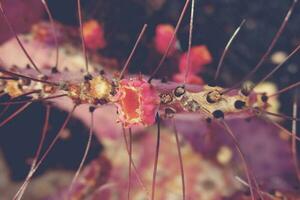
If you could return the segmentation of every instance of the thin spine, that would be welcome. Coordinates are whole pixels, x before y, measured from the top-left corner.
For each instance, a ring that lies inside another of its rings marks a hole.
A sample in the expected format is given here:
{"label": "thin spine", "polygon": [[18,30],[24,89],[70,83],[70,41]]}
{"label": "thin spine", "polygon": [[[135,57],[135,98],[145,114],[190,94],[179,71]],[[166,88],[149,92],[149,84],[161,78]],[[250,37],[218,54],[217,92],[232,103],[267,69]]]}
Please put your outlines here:
{"label": "thin spine", "polygon": [[27,103],[38,102],[48,100],[54,99],[67,96],[67,94],[63,94],[61,95],[56,95],[44,98],[36,99],[26,100],[22,101],[10,102],[0,103],[0,105],[9,105],[20,104]]}
{"label": "thin spine", "polygon": [[27,108],[31,103],[32,102],[28,102],[19,108],[12,114],[3,121],[0,123],[0,127],[4,126],[6,124],[16,117],[16,116]]}
{"label": "thin spine", "polygon": [[261,66],[264,62],[271,52],[273,48],[277,42],[282,33],[286,26],[295,7],[298,0],[293,0],[293,2],[288,11],[282,23],[281,24],[279,29],[272,40],[270,45],[267,50],[254,68],[240,81],[228,89],[223,92],[226,93],[238,87],[244,82],[250,78]]}
{"label": "thin spine", "polygon": [[86,46],[84,38],[83,30],[82,19],[81,7],[80,0],[77,0],[78,16],[80,28],[80,32],[82,47],[83,54],[85,59],[85,63],[86,73],[89,74],[88,57],[86,49]]}
{"label": "thin spine", "polygon": [[58,83],[45,80],[43,80],[31,77],[17,73],[6,70],[0,68],[0,72],[13,76],[19,77],[32,80],[34,81],[43,83],[56,86],[60,86],[60,84]]}
{"label": "thin spine", "polygon": [[185,179],[184,167],[182,153],[181,151],[179,138],[178,133],[174,119],[172,119],[172,123],[175,137],[176,141],[176,144],[178,153],[180,168],[181,175],[182,189],[182,196],[183,200],[187,199],[186,198],[186,194]]}
{"label": "thin spine", "polygon": [[[134,161],[133,160],[131,156],[131,160],[132,166],[136,175],[138,181],[141,186],[146,193],[148,198],[149,199],[150,199],[149,195],[149,191],[146,188],[139,174]],[[124,127],[122,128],[123,132],[122,130],[124,140],[125,142],[126,149],[128,156],[130,156],[129,154],[129,150],[128,143]]]}
{"label": "thin spine", "polygon": [[42,131],[42,135],[36,152],[32,163],[31,166],[30,171],[29,171],[27,176],[24,182],[25,184],[22,185],[17,192],[13,198],[13,200],[16,200],[21,199],[29,183],[30,175],[32,174],[38,160],[38,158],[41,152],[43,146],[47,131],[48,131],[48,127],[50,114],[50,109],[51,109],[50,105],[46,105],[45,121],[44,124]]}
{"label": "thin spine", "polygon": [[252,185],[252,181],[249,168],[243,153],[239,144],[236,138],[228,124],[223,120],[221,122],[222,128],[223,126],[225,130],[228,134],[234,143],[235,147],[239,154],[241,159],[242,159],[243,166],[246,173],[247,179],[249,186],[251,195],[251,199],[254,200],[255,200],[254,189]]}
{"label": "thin spine", "polygon": [[[13,102],[15,100],[19,98],[24,97],[31,94],[38,93],[40,92],[40,90],[36,90],[34,91],[30,91],[32,92],[25,93],[16,97],[10,99],[6,102],[5,103]],[[9,108],[11,104],[6,104],[2,111],[0,113],[0,118],[4,115]],[[26,103],[28,102],[23,102]]]}
{"label": "thin spine", "polygon": [[159,152],[160,142],[160,117],[158,113],[156,115],[157,131],[157,140],[156,144],[155,159],[153,172],[152,183],[152,187],[151,200],[154,200],[155,196],[155,191],[156,179],[158,163]]}
{"label": "thin spine", "polygon": [[[299,182],[300,180],[300,171],[299,164],[297,156],[297,145],[296,141],[297,131],[297,122],[298,121],[294,120],[292,122],[292,134],[293,132],[292,141],[292,151],[293,159],[297,176],[298,180]],[[298,104],[298,93],[297,90],[294,97],[293,108],[293,118],[297,118]]]}
{"label": "thin spine", "polygon": [[56,48],[56,54],[55,67],[59,68],[58,67],[59,61],[59,51],[58,38],[55,26],[55,23],[53,17],[47,4],[45,0],[41,0],[41,1],[44,6],[47,13],[49,17],[50,22],[52,27],[53,37],[54,35],[54,40]]}
{"label": "thin spine", "polygon": [[136,51],[137,47],[140,42],[141,38],[142,40],[142,36],[143,36],[148,25],[146,24],[144,24],[142,29],[139,35],[131,52],[125,63],[123,68],[119,76],[119,79],[122,79],[129,65],[130,61],[131,61],[133,56]]}
{"label": "thin spine", "polygon": [[[244,180],[240,177],[236,176],[235,175],[235,179],[242,184],[247,187],[249,187],[249,184]],[[262,196],[263,195],[267,196],[272,199],[276,199],[276,197],[275,196],[270,194],[270,193],[262,191],[258,191],[256,192],[260,192]]]}
{"label": "thin spine", "polygon": [[16,32],[14,28],[11,24],[6,14],[6,13],[3,8],[2,3],[0,0],[0,10],[4,18],[4,19],[10,30],[13,34],[19,45],[30,62],[33,66],[36,71],[40,74],[42,74],[42,73],[37,66],[31,57],[22,43]]}
{"label": "thin spine", "polygon": [[130,127],[129,129],[129,164],[128,171],[129,169],[128,174],[129,174],[128,187],[128,200],[130,200],[131,185],[132,173],[131,174],[132,170],[132,161],[131,163],[132,157],[132,131]]}
{"label": "thin spine", "polygon": [[262,119],[263,119],[268,122],[269,122],[275,126],[276,127],[283,131],[283,133],[285,133],[290,136],[293,137],[300,142],[300,137],[296,136],[290,131],[288,130],[278,123],[273,121],[266,117],[262,117]]}
{"label": "thin spine", "polygon": [[[27,180],[22,184],[21,188],[26,187],[29,183],[36,170],[37,170],[42,163],[53,147],[58,140],[63,129],[65,129],[66,126],[74,112],[77,106],[78,105],[74,105],[74,106],[70,112],[69,113],[62,125],[58,133],[52,141],[50,145],[48,147],[43,155],[37,163],[29,175]],[[25,190],[22,191],[22,192],[23,193]]]}
{"label": "thin spine", "polygon": [[216,82],[217,81],[220,74],[220,73],[224,60],[225,57],[228,52],[229,49],[232,43],[238,34],[242,27],[246,21],[246,19],[243,19],[241,23],[230,38],[227,44],[226,45],[224,50],[219,61],[216,72],[214,78],[214,82]]}
{"label": "thin spine", "polygon": [[20,80],[16,77],[2,77],[1,75],[0,79],[5,80],[16,80],[14,81]]}
{"label": "thin spine", "polygon": [[285,92],[289,90],[297,87],[300,86],[300,81],[297,82],[282,89],[273,94],[267,96],[270,98],[276,96]]}
{"label": "thin spine", "polygon": [[300,50],[300,43],[286,58],[269,73],[257,83],[255,85],[253,88],[253,89],[258,85],[266,80],[278,70],[284,65],[282,64],[284,64],[296,53]]}
{"label": "thin spine", "polygon": [[259,112],[262,112],[264,114],[273,116],[284,119],[289,120],[296,121],[300,121],[300,118],[297,118],[293,117],[278,113],[275,113],[263,110],[259,110]]}
{"label": "thin spine", "polygon": [[182,21],[184,15],[187,9],[188,5],[190,1],[191,0],[186,0],[186,2],[184,6],[180,16],[178,20],[173,34],[168,44],[167,50],[166,51],[160,61],[158,65],[155,69],[150,76],[148,80],[148,83],[152,83],[151,82],[155,75],[161,67],[165,60],[170,50],[171,46],[173,43],[176,35],[178,31],[180,25]]}
{"label": "thin spine", "polygon": [[86,161],[87,156],[90,149],[90,147],[92,139],[94,123],[94,109],[91,113],[90,111],[91,115],[91,125],[89,131],[89,135],[85,150],[81,161],[79,166],[73,178],[70,186],[68,191],[68,195],[70,195],[72,191],[74,185],[77,180],[82,169],[85,161]]}
{"label": "thin spine", "polygon": [[184,84],[185,86],[190,70],[190,55],[192,43],[193,30],[194,18],[194,8],[195,0],[192,0],[191,5],[191,13],[190,17],[189,32],[188,48],[187,57],[187,66],[185,72],[184,80]]}

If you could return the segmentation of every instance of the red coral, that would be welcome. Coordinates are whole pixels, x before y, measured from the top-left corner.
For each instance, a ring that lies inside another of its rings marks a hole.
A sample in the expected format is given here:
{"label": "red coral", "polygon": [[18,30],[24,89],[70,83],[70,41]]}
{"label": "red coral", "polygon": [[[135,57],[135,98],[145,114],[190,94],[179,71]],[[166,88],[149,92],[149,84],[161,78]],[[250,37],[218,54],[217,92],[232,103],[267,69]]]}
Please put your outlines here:
{"label": "red coral", "polygon": [[90,20],[86,22],[85,22],[83,26],[83,35],[86,45],[87,48],[93,50],[101,49],[106,47],[106,41],[104,35],[104,30],[101,24],[100,24],[95,20]]}
{"label": "red coral", "polygon": [[[209,51],[205,45],[198,45],[200,46],[195,46],[191,48],[190,55],[190,73],[195,74],[203,70],[204,65],[211,63],[212,59],[212,57]],[[187,52],[183,54],[182,53],[179,63],[179,69],[181,72],[185,72],[187,65]]]}
{"label": "red coral", "polygon": [[[159,24],[156,28],[154,41],[156,50],[161,54],[164,54],[166,51],[168,47],[170,41],[174,32],[175,31],[173,26],[168,24]],[[178,40],[175,38],[170,48],[168,55],[169,56],[173,55],[174,53],[178,48]]]}
{"label": "red coral", "polygon": [[147,81],[140,77],[138,78],[124,79],[120,81],[116,104],[118,108],[120,121],[123,122],[125,127],[131,127],[135,125],[139,125],[146,126],[153,124],[155,121],[155,115],[157,111],[159,103],[159,97],[157,91]]}

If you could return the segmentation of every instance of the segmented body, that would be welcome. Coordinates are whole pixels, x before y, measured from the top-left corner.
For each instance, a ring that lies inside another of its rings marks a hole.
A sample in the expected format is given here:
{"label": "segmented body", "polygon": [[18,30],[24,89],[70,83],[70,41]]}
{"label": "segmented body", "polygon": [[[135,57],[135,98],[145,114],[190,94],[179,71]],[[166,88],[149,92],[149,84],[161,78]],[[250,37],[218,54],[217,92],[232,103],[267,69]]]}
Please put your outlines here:
{"label": "segmented body", "polygon": [[35,99],[48,97],[57,93],[63,93],[70,98],[76,104],[89,104],[95,106],[111,103],[117,107],[118,111],[119,121],[127,128],[135,126],[149,126],[155,124],[155,116],[158,111],[178,113],[184,112],[201,114],[205,118],[222,118],[226,115],[236,115],[247,112],[252,108],[265,108],[267,104],[261,101],[261,95],[253,93],[246,95],[241,91],[235,90],[227,94],[222,94],[223,88],[216,86],[199,86],[200,91],[189,90],[182,86],[178,86],[174,88],[163,91],[148,83],[144,77],[140,76],[127,78],[117,81],[114,79],[110,79],[102,75],[98,75],[73,84],[71,81],[64,82],[59,86],[52,86],[47,84],[28,80],[29,84],[24,84],[24,80],[2,80],[3,90],[12,98],[35,91],[39,92],[29,95]]}

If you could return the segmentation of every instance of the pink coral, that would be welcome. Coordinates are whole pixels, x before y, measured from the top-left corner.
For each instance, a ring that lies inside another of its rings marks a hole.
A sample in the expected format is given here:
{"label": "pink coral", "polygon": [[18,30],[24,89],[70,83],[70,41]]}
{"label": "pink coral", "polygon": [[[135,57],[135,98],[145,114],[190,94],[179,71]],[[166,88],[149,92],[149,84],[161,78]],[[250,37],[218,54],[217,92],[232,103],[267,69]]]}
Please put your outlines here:
{"label": "pink coral", "polygon": [[[169,43],[172,38],[173,33],[174,35],[174,31],[175,31],[173,26],[168,24],[159,24],[156,28],[155,33],[155,37],[154,41],[156,50],[161,54],[164,54],[166,51],[168,47]],[[172,44],[169,51],[168,56],[169,56],[173,55],[176,50],[178,49],[177,46],[178,41],[175,39]]]}
{"label": "pink coral", "polygon": [[91,20],[86,22],[85,22],[83,26],[83,35],[86,45],[87,48],[93,50],[102,49],[106,47],[106,41],[104,35],[104,30],[102,25],[100,24],[95,20]]}
{"label": "pink coral", "polygon": [[[190,55],[190,73],[194,74],[199,72],[203,70],[204,65],[208,64],[212,62],[212,57],[209,51],[205,45],[198,45],[200,46],[195,46],[191,48]],[[183,55],[182,53],[179,63],[179,69],[181,72],[185,72],[187,65],[187,59],[188,53],[184,53]]]}
{"label": "pink coral", "polygon": [[118,108],[120,122],[124,123],[124,127],[131,127],[135,125],[140,125],[147,126],[153,124],[155,121],[155,115],[157,111],[159,103],[159,97],[157,91],[145,80],[141,77],[136,78],[124,79],[120,81],[119,86],[117,97],[117,102],[116,104]]}

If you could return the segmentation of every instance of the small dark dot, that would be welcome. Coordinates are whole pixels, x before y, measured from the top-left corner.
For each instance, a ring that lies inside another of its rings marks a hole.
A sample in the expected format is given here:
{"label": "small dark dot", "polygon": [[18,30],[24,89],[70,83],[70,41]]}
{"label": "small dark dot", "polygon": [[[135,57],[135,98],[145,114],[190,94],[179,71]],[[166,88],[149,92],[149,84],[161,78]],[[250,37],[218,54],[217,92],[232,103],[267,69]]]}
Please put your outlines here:
{"label": "small dark dot", "polygon": [[178,86],[176,89],[175,87],[174,94],[177,98],[178,97],[182,96],[185,92],[185,88],[182,86]]}
{"label": "small dark dot", "polygon": [[250,93],[249,90],[248,90],[244,88],[242,90],[241,88],[241,93],[245,96],[249,96]]}
{"label": "small dark dot", "polygon": [[23,78],[22,81],[23,85],[26,85],[27,86],[31,84],[31,80],[26,78]]}
{"label": "small dark dot", "polygon": [[168,78],[165,76],[161,79],[161,83],[167,83],[168,82]]}
{"label": "small dark dot", "polygon": [[264,93],[261,97],[261,99],[265,104],[268,100],[268,96],[265,94]]}
{"label": "small dark dot", "polygon": [[97,99],[96,103],[102,105],[107,104],[108,103],[106,99]]}
{"label": "small dark dot", "polygon": [[212,119],[210,118],[206,118],[206,122],[210,124],[212,121]]}
{"label": "small dark dot", "polygon": [[49,79],[49,77],[45,75],[42,77],[41,76],[41,80],[44,80],[45,81]]}
{"label": "small dark dot", "polygon": [[87,81],[92,80],[92,78],[93,78],[91,74],[88,74],[84,76],[84,80]]}
{"label": "small dark dot", "polygon": [[104,75],[105,73],[105,71],[104,70],[100,70],[99,73],[100,75]]}
{"label": "small dark dot", "polygon": [[95,111],[96,107],[94,106],[90,106],[89,108],[89,112],[92,113]]}
{"label": "small dark dot", "polygon": [[238,100],[236,101],[235,101],[234,105],[236,109],[243,109],[241,108],[245,107],[246,103],[244,101]]}
{"label": "small dark dot", "polygon": [[212,98],[211,100],[210,93],[212,92],[208,93],[206,97],[206,101],[209,103],[215,103],[216,101],[215,102]]}
{"label": "small dark dot", "polygon": [[27,64],[26,67],[27,69],[31,69],[31,65],[29,64]]}
{"label": "small dark dot", "polygon": [[51,73],[54,74],[59,73],[58,68],[56,66],[51,68]]}
{"label": "small dark dot", "polygon": [[220,118],[224,118],[224,112],[220,110],[216,110],[212,113],[214,117],[214,118],[219,119]]}

